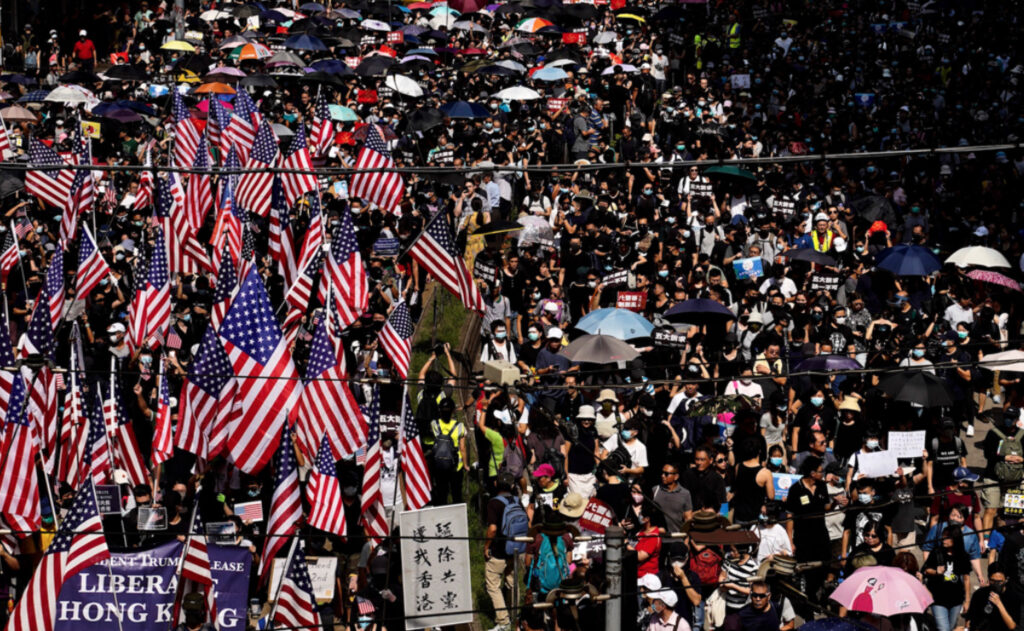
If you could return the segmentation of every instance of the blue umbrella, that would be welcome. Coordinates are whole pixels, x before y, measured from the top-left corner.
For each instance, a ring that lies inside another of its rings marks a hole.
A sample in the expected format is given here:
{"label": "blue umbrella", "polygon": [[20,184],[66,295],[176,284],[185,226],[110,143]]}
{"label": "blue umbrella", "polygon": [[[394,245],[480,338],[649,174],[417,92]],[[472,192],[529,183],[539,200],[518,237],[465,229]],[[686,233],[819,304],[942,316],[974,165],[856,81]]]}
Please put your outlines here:
{"label": "blue umbrella", "polygon": [[51,90],[45,89],[40,89],[28,93],[21,97],[17,101],[18,103],[43,102]]}
{"label": "blue umbrella", "polygon": [[487,109],[479,103],[472,103],[464,101],[457,101],[445,104],[440,107],[441,111],[451,118],[456,119],[462,119],[485,118],[490,115]]}
{"label": "blue umbrella", "polygon": [[325,6],[319,3],[313,2],[308,2],[303,4],[299,8],[300,10],[308,13],[321,12],[325,10]]}
{"label": "blue umbrella", "polygon": [[341,61],[336,59],[322,59],[312,63],[310,66],[316,70],[335,75],[350,75],[354,74],[352,70],[348,65]]}
{"label": "blue umbrella", "polygon": [[676,304],[664,313],[664,317],[671,322],[679,322],[700,325],[724,322],[736,318],[735,314],[722,304],[710,299],[689,299]]}
{"label": "blue umbrella", "polygon": [[602,308],[589,313],[577,322],[576,328],[591,334],[604,334],[622,340],[627,340],[649,336],[655,326],[640,315],[629,310],[617,308]]}
{"label": "blue umbrella", "polygon": [[941,261],[927,248],[915,245],[898,245],[880,252],[877,257],[876,267],[890,271],[898,276],[927,276],[939,270],[942,265]]}
{"label": "blue umbrella", "polygon": [[831,617],[817,620],[807,621],[801,627],[801,631],[877,631],[876,627],[854,619],[846,618]]}
{"label": "blue umbrella", "polygon": [[9,74],[0,77],[0,82],[5,83],[10,83],[24,85],[36,85],[38,81],[34,78],[19,74]]}
{"label": "blue umbrella", "polygon": [[548,81],[560,81],[567,78],[568,74],[560,68],[556,67],[545,67],[536,71],[532,76],[533,80]]}
{"label": "blue umbrella", "polygon": [[288,37],[284,42],[284,47],[298,50],[321,51],[325,51],[329,49],[319,38],[303,33]]}

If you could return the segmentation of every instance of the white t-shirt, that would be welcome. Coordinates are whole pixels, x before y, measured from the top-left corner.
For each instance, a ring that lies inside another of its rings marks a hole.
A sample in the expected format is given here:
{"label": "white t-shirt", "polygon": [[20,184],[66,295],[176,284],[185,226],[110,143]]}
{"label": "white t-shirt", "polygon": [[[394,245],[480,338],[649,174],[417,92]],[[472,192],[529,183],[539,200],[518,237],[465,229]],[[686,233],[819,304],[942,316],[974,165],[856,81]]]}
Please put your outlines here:
{"label": "white t-shirt", "polygon": [[[632,465],[630,468],[641,467],[646,468],[648,466],[647,452],[646,447],[638,438],[624,445],[627,451],[631,455]],[[619,435],[615,434],[603,443],[603,447],[610,453],[619,447]]]}
{"label": "white t-shirt", "polygon": [[742,381],[737,379],[729,382],[725,390],[725,395],[736,394],[744,395],[753,398],[763,398],[763,387],[752,381],[746,384],[742,383]]}

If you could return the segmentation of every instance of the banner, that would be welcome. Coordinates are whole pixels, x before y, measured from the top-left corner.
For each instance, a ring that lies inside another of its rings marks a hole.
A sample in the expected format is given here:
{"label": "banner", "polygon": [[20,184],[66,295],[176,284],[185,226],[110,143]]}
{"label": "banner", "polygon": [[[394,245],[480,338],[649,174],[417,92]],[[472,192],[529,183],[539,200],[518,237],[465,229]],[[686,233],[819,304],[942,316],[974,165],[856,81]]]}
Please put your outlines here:
{"label": "banner", "polygon": [[547,110],[549,114],[557,114],[563,107],[569,103],[570,99],[562,97],[552,97],[547,99],[546,106],[547,104]]}
{"label": "banner", "polygon": [[646,291],[619,291],[617,295],[616,308],[625,309],[638,313],[642,313],[646,307],[647,295]]}
{"label": "banner", "polygon": [[466,504],[459,504],[399,513],[399,527],[404,536],[401,541],[401,553],[404,594],[404,610],[407,618],[405,626],[407,630],[469,623],[474,620],[469,548]]}
{"label": "banner", "polygon": [[93,139],[101,139],[101,123],[93,121],[81,121],[81,127],[83,136]]}
{"label": "banner", "polygon": [[[120,616],[120,631],[148,631],[176,626],[170,624],[178,581],[175,571],[184,545],[176,540],[149,550],[126,553],[112,553],[111,559],[86,568],[65,582],[58,598],[55,631],[107,631],[117,628]],[[242,631],[246,628],[248,586],[252,556],[246,548],[220,546],[209,544],[209,553],[216,592],[218,614],[217,629]]]}
{"label": "banner", "polygon": [[756,280],[764,275],[763,262],[760,257],[754,257],[750,258],[746,258],[733,261],[733,268],[735,275],[738,280],[747,279],[751,279]]}

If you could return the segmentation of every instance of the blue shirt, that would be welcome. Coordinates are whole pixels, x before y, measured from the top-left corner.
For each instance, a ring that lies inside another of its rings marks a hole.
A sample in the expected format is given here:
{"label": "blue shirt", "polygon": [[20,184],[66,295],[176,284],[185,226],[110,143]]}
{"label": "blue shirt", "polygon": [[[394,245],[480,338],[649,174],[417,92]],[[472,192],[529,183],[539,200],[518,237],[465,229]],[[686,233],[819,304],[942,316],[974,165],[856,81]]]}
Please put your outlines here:
{"label": "blue shirt", "polygon": [[[962,525],[964,547],[971,560],[976,560],[981,558],[981,549],[978,536],[973,529],[965,524]],[[942,533],[945,528],[951,524],[948,522],[939,522],[930,529],[922,546],[922,550],[930,552],[934,551],[938,542],[941,540]]]}

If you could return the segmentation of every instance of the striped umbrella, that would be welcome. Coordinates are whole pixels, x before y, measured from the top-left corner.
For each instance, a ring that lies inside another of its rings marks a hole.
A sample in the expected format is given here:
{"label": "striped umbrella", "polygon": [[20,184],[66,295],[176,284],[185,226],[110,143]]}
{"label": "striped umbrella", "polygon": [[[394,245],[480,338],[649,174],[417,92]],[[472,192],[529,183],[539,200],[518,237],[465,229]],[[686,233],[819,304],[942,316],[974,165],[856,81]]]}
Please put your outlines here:
{"label": "striped umbrella", "polygon": [[240,60],[260,60],[269,58],[273,56],[273,52],[265,45],[257,43],[250,43],[239,47],[231,52],[230,57]]}
{"label": "striped umbrella", "polygon": [[551,21],[541,18],[534,17],[532,18],[527,18],[518,23],[515,29],[521,32],[534,33],[538,32],[541,29],[547,27],[554,26]]}

